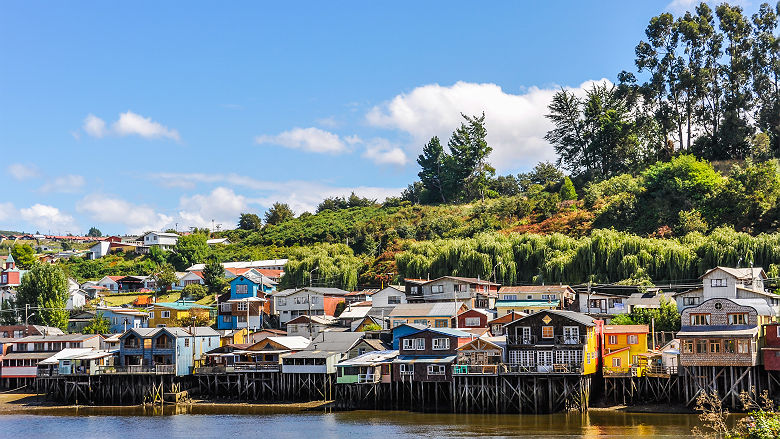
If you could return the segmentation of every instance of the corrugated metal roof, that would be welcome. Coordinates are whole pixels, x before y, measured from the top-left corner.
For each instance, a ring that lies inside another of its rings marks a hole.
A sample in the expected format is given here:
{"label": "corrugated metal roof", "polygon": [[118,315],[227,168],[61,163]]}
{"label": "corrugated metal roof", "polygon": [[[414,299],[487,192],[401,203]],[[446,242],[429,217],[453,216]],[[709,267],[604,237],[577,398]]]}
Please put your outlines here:
{"label": "corrugated metal roof", "polygon": [[368,352],[352,359],[342,361],[335,366],[339,367],[362,366],[372,366],[383,363],[388,363],[394,358],[398,356],[399,350],[382,350],[378,351]]}
{"label": "corrugated metal roof", "polygon": [[498,300],[494,303],[496,307],[545,307],[549,306],[554,307],[558,307],[561,301],[556,299],[557,300]]}
{"label": "corrugated metal roof", "polygon": [[402,317],[406,316],[411,317],[452,317],[456,315],[457,311],[461,308],[462,304],[450,302],[429,302],[425,303],[417,303],[397,304],[390,314],[391,317]]}
{"label": "corrugated metal roof", "polygon": [[446,356],[442,357],[436,356],[399,356],[393,361],[396,363],[413,363],[417,362],[426,363],[450,363],[455,362],[456,356]]}

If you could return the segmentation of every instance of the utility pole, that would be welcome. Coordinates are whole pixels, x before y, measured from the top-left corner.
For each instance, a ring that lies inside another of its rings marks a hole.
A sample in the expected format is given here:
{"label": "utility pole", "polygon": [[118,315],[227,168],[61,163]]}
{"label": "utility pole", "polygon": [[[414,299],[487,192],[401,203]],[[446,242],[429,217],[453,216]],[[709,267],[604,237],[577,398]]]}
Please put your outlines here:
{"label": "utility pole", "polygon": [[591,287],[591,281],[588,281],[587,288],[587,313],[590,314],[590,307]]}
{"label": "utility pole", "polygon": [[28,320],[29,304],[25,304],[25,336],[29,335],[28,332]]}

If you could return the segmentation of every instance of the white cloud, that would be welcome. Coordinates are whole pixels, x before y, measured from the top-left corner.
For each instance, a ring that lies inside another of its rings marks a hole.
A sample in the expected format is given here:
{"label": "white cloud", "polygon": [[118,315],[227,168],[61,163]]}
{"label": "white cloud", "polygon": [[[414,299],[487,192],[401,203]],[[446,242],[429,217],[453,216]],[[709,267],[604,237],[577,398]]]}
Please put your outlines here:
{"label": "white cloud", "polygon": [[307,128],[296,128],[274,135],[260,135],[255,138],[256,143],[261,144],[274,144],[288,148],[296,149],[300,149],[311,152],[337,154],[347,151],[347,147],[344,141],[337,135],[333,133],[313,127]]}
{"label": "white cloud", "polygon": [[[167,187],[193,187],[199,184],[219,184],[245,188],[256,191],[252,199],[247,198],[243,200],[249,204],[256,203],[264,207],[269,207],[275,202],[287,203],[298,214],[306,211],[313,212],[317,206],[324,198],[338,196],[348,196],[352,191],[361,196],[381,201],[390,196],[399,196],[403,188],[388,188],[365,186],[345,187],[333,186],[318,182],[293,180],[289,181],[266,181],[236,174],[171,173],[153,174],[151,177]],[[203,219],[208,220],[210,226],[210,218],[204,216]]]}
{"label": "white cloud", "polygon": [[190,196],[185,196],[180,199],[180,208],[179,213],[180,223],[187,226],[204,227],[212,228],[212,219],[215,225],[220,224],[223,228],[234,228],[240,213],[249,211],[249,201],[245,196],[237,194],[231,189],[223,187],[217,187],[207,194],[198,194]]}
{"label": "white cloud", "polygon": [[97,194],[91,194],[79,201],[76,207],[77,211],[87,214],[93,220],[105,223],[112,223],[125,225],[130,233],[139,233],[150,230],[160,230],[168,226],[172,226],[175,218],[156,212],[152,207],[141,205],[136,205],[117,197]]}
{"label": "white cloud", "polygon": [[83,125],[83,129],[88,135],[99,138],[105,136],[107,132],[106,128],[106,124],[104,120],[92,114],[88,114],[84,121]]}
{"label": "white cloud", "polygon": [[19,210],[20,217],[27,222],[39,228],[42,232],[46,231],[77,233],[75,220],[71,215],[64,213],[54,206],[39,204],[35,204],[27,208],[23,208]]}
{"label": "white cloud", "polygon": [[[407,149],[410,154],[418,154],[423,144],[436,134],[445,143],[453,130],[457,128],[462,121],[461,113],[469,115],[486,114],[487,140],[494,150],[489,160],[500,171],[531,168],[536,162],[555,159],[554,150],[543,137],[552,126],[545,116],[548,112],[547,106],[560,87],[542,88],[533,87],[520,94],[507,93],[496,84],[458,82],[451,86],[443,86],[436,84],[427,85],[416,88],[407,94],[400,94],[388,102],[374,107],[365,116],[371,126],[399,130],[411,136],[413,143]],[[588,88],[595,81],[588,81],[573,90]]]}
{"label": "white cloud", "polygon": [[45,192],[49,192],[72,193],[77,192],[82,189],[86,182],[84,177],[79,175],[70,174],[70,175],[61,176],[54,179],[41,186],[40,191]]}
{"label": "white cloud", "polygon": [[12,203],[8,202],[0,203],[0,221],[8,221],[12,219],[16,216],[18,216],[18,212]]}
{"label": "white cloud", "polygon": [[[688,11],[695,13],[695,10],[698,5],[703,2],[713,6],[722,3],[722,1],[708,0],[673,0],[666,6],[665,10],[676,14],[681,15]],[[741,6],[743,9],[751,6],[752,2],[748,0],[732,0],[727,2],[733,6]]]}
{"label": "white cloud", "polygon": [[128,111],[120,114],[117,119],[108,130],[106,121],[90,113],[84,120],[83,129],[85,133],[93,137],[99,138],[108,135],[128,136],[135,135],[148,139],[165,138],[180,141],[180,136],[177,130],[169,128],[148,118],[133,112]]}
{"label": "white cloud", "polygon": [[34,166],[30,165],[26,165],[19,163],[15,163],[8,166],[7,170],[12,177],[17,180],[23,180],[32,178],[37,177],[39,173],[38,169]]}
{"label": "white cloud", "polygon": [[377,138],[367,142],[365,152],[363,153],[363,157],[368,158],[378,165],[382,165],[387,164],[401,166],[405,165],[408,161],[407,155],[402,149],[386,140],[387,139]]}

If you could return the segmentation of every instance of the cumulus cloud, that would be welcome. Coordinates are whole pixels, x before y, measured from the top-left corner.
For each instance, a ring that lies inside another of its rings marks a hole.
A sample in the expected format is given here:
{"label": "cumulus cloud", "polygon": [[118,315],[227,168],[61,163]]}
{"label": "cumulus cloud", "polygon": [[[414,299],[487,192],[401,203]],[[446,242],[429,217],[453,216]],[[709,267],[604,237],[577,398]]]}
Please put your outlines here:
{"label": "cumulus cloud", "polygon": [[35,204],[27,208],[23,208],[19,210],[20,217],[25,221],[37,227],[42,230],[61,232],[68,232],[72,233],[76,232],[76,221],[72,216],[61,211],[57,208],[53,206],[41,204]]}
{"label": "cumulus cloud", "polygon": [[164,138],[180,141],[180,136],[177,130],[169,128],[149,118],[130,111],[120,114],[117,120],[108,128],[106,122],[102,119],[90,113],[85,119],[82,128],[87,135],[99,138],[109,135],[126,136],[134,135],[149,139]]}
{"label": "cumulus cloud", "polygon": [[88,114],[84,121],[83,126],[83,130],[90,136],[99,138],[105,136],[107,132],[106,125],[104,120],[92,114]]}
{"label": "cumulus cloud", "polygon": [[105,223],[111,223],[125,225],[129,233],[140,233],[150,230],[159,230],[171,225],[175,222],[173,217],[155,211],[152,207],[134,204],[115,196],[96,194],[90,194],[79,201],[76,206],[77,211],[86,214],[93,220]]}
{"label": "cumulus cloud", "polygon": [[276,135],[260,135],[255,138],[256,143],[261,144],[273,144],[293,149],[299,149],[311,152],[320,153],[338,154],[347,151],[346,143],[336,134],[313,127],[307,128],[294,128],[288,131],[282,132]]}
{"label": "cumulus cloud", "polygon": [[387,164],[401,166],[405,165],[408,161],[406,153],[399,147],[382,138],[377,138],[367,142],[365,152],[363,153],[363,157],[367,158],[379,165]]}
{"label": "cumulus cloud", "polygon": [[207,194],[197,194],[190,196],[185,196],[180,199],[180,209],[178,213],[182,224],[199,227],[212,227],[212,220],[224,228],[233,228],[240,214],[248,210],[249,201],[245,196],[237,194],[231,189],[223,187],[217,187]]}
{"label": "cumulus cloud", "polygon": [[0,203],[0,221],[9,221],[19,214],[13,204],[9,202]]}
{"label": "cumulus cloud", "polygon": [[70,174],[70,175],[61,176],[54,179],[41,186],[40,191],[45,192],[49,192],[72,193],[77,192],[83,188],[86,182],[84,177],[79,175]]}
{"label": "cumulus cloud", "polygon": [[[266,181],[236,174],[173,173],[161,173],[150,176],[161,184],[168,187],[180,187],[187,185],[191,188],[199,184],[213,184],[228,185],[250,189],[256,193],[252,199],[244,198],[245,203],[269,207],[275,202],[287,203],[293,211],[299,214],[305,211],[313,212],[317,206],[324,198],[338,196],[348,196],[352,191],[361,196],[381,201],[390,196],[398,196],[404,188],[388,188],[365,186],[346,187],[334,186],[318,182],[293,180],[289,181]],[[226,192],[221,192],[227,199],[230,194]],[[202,217],[209,221],[209,226],[211,218]],[[188,197],[182,201],[189,201]]]}
{"label": "cumulus cloud", "polygon": [[17,180],[24,180],[32,178],[39,176],[39,171],[35,166],[31,165],[27,165],[19,163],[15,163],[8,166],[7,170],[12,177]]}
{"label": "cumulus cloud", "polygon": [[[497,84],[458,82],[450,86],[434,84],[418,87],[408,93],[398,95],[386,103],[373,107],[366,115],[367,122],[375,127],[399,130],[409,135],[414,143],[406,148],[413,155],[418,154],[423,144],[435,134],[445,141],[453,130],[457,128],[463,120],[461,114],[476,115],[486,112],[487,139],[493,150],[490,160],[499,171],[531,168],[536,162],[555,159],[554,149],[543,138],[552,125],[545,117],[549,103],[560,87],[542,88],[533,87],[520,94],[507,93]],[[595,81],[588,81],[571,90],[581,91],[591,86]]]}

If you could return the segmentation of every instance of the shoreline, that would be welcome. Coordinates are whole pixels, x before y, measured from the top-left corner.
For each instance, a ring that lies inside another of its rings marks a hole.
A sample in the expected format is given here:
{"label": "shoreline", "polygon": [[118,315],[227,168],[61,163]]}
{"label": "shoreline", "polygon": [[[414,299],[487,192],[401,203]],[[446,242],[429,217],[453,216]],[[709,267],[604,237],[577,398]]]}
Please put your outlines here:
{"label": "shoreline", "polygon": [[[194,399],[185,403],[157,405],[98,406],[84,405],[64,405],[48,400],[42,395],[26,393],[0,393],[0,415],[55,415],[63,416],[83,414],[88,415],[123,415],[127,416],[142,415],[209,414],[274,414],[311,413],[332,411],[332,401],[317,401],[290,403],[255,403],[200,399]],[[617,405],[591,406],[587,412],[600,413],[657,414],[695,414],[695,412],[684,406],[657,404],[644,404],[640,405]]]}

